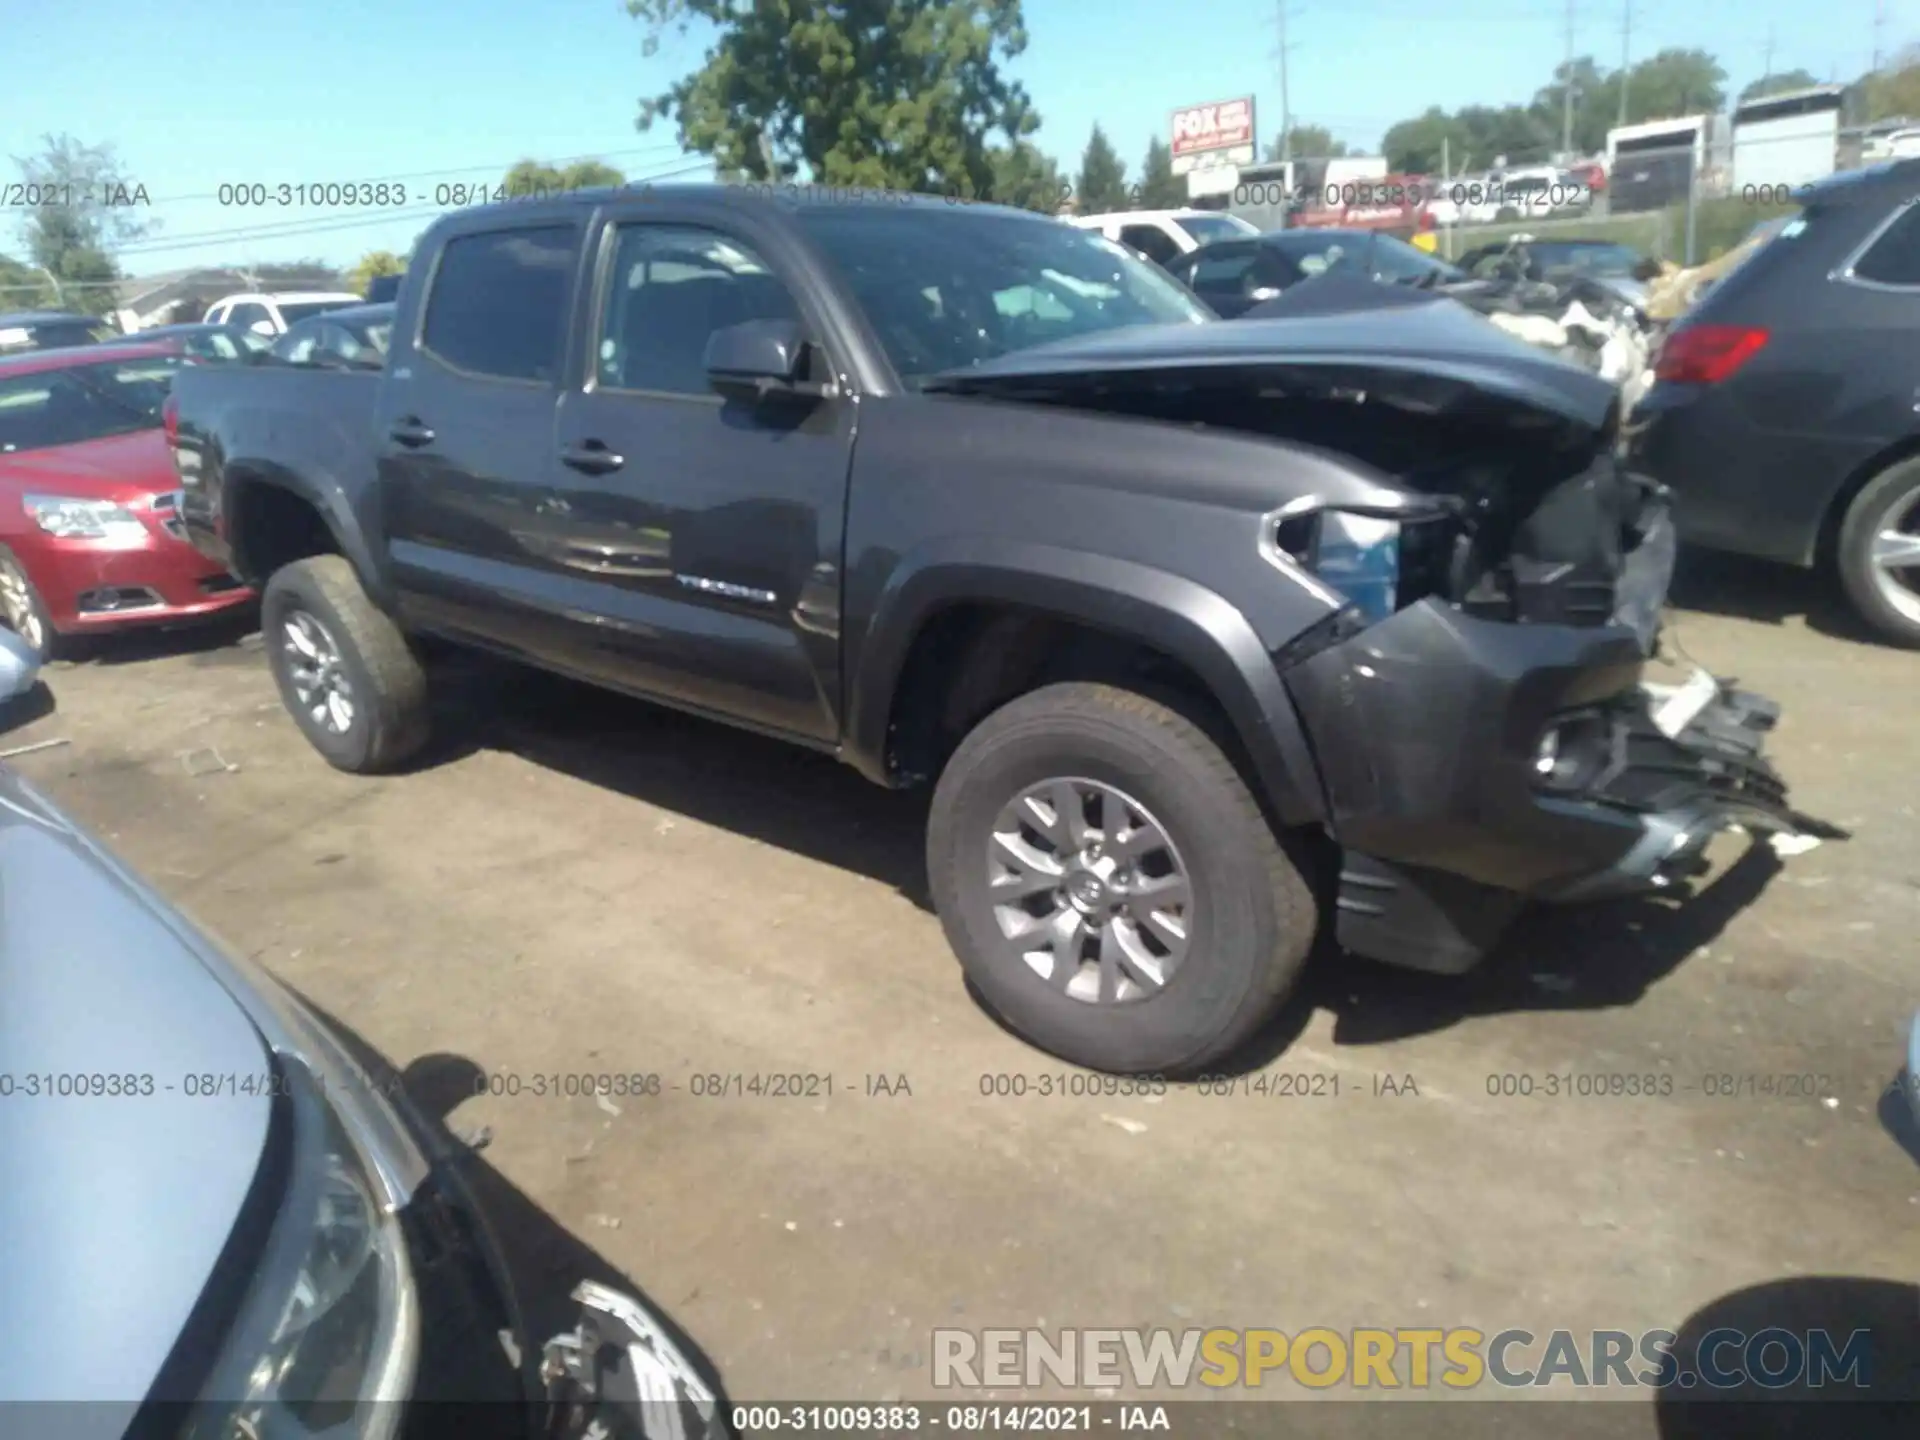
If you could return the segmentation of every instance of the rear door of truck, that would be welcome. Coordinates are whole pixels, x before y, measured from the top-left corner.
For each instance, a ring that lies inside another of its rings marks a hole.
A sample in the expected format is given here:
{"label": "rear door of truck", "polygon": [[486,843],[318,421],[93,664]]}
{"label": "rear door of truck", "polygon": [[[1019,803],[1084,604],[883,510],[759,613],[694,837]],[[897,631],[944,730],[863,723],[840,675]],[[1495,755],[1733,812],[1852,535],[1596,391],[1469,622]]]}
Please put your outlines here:
{"label": "rear door of truck", "polygon": [[533,205],[476,213],[437,231],[415,295],[402,301],[375,423],[381,514],[401,616],[409,626],[532,657],[550,649],[563,601],[534,557],[560,518],[553,514],[547,481],[552,463],[556,404],[564,383],[571,316],[581,285],[588,212],[577,205]]}

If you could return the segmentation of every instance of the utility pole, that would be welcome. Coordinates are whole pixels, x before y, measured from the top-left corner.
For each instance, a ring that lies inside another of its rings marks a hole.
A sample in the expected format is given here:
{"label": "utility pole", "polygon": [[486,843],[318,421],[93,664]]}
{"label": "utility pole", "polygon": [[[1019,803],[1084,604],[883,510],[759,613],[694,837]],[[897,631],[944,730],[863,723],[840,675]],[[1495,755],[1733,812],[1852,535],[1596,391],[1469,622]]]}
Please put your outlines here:
{"label": "utility pole", "polygon": [[[1288,77],[1288,0],[1276,0],[1281,121],[1281,161],[1283,165],[1283,183],[1289,195],[1294,188],[1290,103]],[[1289,219],[1288,208],[1283,205],[1280,228],[1287,228]]]}
{"label": "utility pole", "polygon": [[1617,126],[1623,127],[1627,124],[1628,108],[1628,94],[1630,79],[1630,44],[1632,9],[1632,0],[1623,0],[1621,29],[1622,43],[1622,57],[1619,75]]}
{"label": "utility pole", "polygon": [[1772,76],[1772,65],[1775,43],[1775,30],[1770,26],[1767,35],[1761,77],[1763,81]]}
{"label": "utility pole", "polygon": [[1571,158],[1572,148],[1573,104],[1573,80],[1575,0],[1568,0],[1567,10],[1566,57],[1563,73],[1563,123],[1561,157],[1563,162]]}
{"label": "utility pole", "polygon": [[1869,75],[1877,75],[1880,70],[1882,62],[1882,39],[1885,21],[1885,9],[1884,0],[1876,0],[1872,30],[1872,56]]}

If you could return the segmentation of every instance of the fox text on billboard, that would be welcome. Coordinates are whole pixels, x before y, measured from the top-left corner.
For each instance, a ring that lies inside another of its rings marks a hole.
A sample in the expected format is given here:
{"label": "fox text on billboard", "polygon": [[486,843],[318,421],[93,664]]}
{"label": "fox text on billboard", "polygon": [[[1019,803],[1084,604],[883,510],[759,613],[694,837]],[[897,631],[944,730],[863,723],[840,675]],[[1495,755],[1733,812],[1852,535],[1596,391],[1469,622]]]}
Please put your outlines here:
{"label": "fox text on billboard", "polygon": [[1249,146],[1254,138],[1253,97],[1243,98],[1188,107],[1173,112],[1171,147],[1174,157]]}

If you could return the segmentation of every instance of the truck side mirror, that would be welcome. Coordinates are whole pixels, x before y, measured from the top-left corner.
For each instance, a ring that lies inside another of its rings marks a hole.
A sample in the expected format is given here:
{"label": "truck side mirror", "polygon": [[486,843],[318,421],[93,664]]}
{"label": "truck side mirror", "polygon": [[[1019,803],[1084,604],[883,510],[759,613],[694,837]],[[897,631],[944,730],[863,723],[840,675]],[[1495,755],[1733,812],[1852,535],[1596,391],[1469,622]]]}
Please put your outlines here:
{"label": "truck side mirror", "polygon": [[761,400],[780,395],[818,398],[830,393],[831,387],[804,380],[809,342],[802,326],[797,321],[763,318],[716,330],[709,338],[703,361],[713,390],[730,398]]}

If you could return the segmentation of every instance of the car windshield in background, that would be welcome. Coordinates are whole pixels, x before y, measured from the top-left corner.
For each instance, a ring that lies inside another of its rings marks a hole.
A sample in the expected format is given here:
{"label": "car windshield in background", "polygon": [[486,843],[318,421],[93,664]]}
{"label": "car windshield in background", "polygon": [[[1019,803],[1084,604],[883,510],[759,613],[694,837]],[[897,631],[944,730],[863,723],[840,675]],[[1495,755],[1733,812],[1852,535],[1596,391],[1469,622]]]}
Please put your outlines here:
{"label": "car windshield in background", "polygon": [[823,206],[802,208],[800,220],[860,301],[897,372],[910,384],[1033,346],[1132,325],[1163,323],[1204,323],[1215,317],[1156,266],[1094,233],[1038,216],[958,209],[935,215],[917,207]]}
{"label": "car windshield in background", "polygon": [[1389,284],[1430,284],[1463,277],[1457,268],[1391,236],[1375,234],[1361,236],[1343,235],[1331,238],[1312,237],[1309,232],[1298,232],[1280,244],[1284,252],[1307,278],[1328,272],[1357,273]]}
{"label": "car windshield in background", "polygon": [[293,303],[281,302],[277,307],[284,322],[289,327],[303,320],[344,308],[349,308],[365,303],[357,299],[348,300],[297,302]]}
{"label": "car windshield in background", "polygon": [[157,427],[173,375],[181,363],[178,357],[164,356],[11,375],[0,373],[0,454],[11,454],[89,441]]}
{"label": "car windshield in background", "polygon": [[1226,215],[1179,216],[1173,222],[1201,245],[1216,241],[1243,238],[1260,233],[1256,227],[1236,217]]}
{"label": "car windshield in background", "polygon": [[68,321],[16,325],[0,325],[0,355],[29,351],[76,347],[95,343],[112,337],[113,331],[104,324]]}

